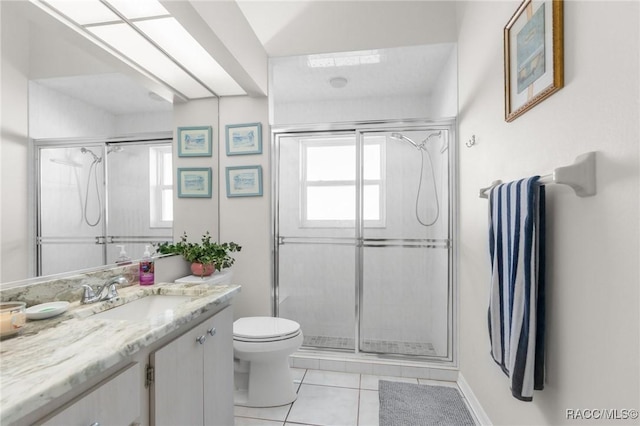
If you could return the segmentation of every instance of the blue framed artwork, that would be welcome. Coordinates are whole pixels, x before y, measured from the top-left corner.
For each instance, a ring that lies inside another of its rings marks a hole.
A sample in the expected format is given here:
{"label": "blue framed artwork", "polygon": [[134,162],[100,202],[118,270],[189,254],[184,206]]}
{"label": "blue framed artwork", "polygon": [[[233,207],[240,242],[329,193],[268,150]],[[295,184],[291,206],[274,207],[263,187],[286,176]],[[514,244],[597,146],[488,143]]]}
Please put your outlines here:
{"label": "blue framed artwork", "polygon": [[542,1],[524,0],[506,26],[504,30],[505,121],[511,122],[559,90],[564,86],[564,55],[563,0],[548,0]]}
{"label": "blue framed artwork", "polygon": [[196,126],[194,127],[178,127],[178,157],[192,157],[212,156],[212,126]]}
{"label": "blue framed artwork", "polygon": [[262,154],[262,144],[261,123],[250,123],[248,124],[242,124],[226,125],[226,152],[227,156],[235,155]]}
{"label": "blue framed artwork", "polygon": [[212,170],[209,166],[208,168],[178,168],[178,180],[178,197],[183,198],[212,198]]}
{"label": "blue framed artwork", "polygon": [[227,197],[240,197],[263,196],[262,170],[261,166],[257,165],[255,166],[244,166],[226,167],[226,185]]}

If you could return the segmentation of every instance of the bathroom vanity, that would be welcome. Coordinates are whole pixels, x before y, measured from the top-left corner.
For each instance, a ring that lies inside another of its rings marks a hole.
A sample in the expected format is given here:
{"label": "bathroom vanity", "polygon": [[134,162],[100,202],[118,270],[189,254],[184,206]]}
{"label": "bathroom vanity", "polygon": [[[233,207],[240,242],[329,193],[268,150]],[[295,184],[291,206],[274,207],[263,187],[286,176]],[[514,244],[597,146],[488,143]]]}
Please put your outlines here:
{"label": "bathroom vanity", "polygon": [[[83,305],[73,301],[68,311],[58,317],[40,321],[29,321],[20,336],[0,342],[0,424],[87,425],[95,424],[144,425],[217,425],[233,424],[233,317],[231,301],[241,286],[172,283],[155,285],[150,288],[135,286],[123,288],[117,301]],[[146,301],[160,300],[165,301],[175,297],[175,306],[154,311]]]}

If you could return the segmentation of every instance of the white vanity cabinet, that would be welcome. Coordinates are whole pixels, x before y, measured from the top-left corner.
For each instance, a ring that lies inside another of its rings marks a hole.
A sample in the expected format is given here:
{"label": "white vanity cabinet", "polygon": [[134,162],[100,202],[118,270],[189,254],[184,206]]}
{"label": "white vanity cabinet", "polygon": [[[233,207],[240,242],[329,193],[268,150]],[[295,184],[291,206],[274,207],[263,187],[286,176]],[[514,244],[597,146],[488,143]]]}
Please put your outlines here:
{"label": "white vanity cabinet", "polygon": [[190,425],[216,425],[227,426],[233,424],[233,316],[231,307],[227,307],[174,340],[150,354],[150,361],[153,368],[153,379],[150,396],[151,406],[151,424],[159,426]]}
{"label": "white vanity cabinet", "polygon": [[106,381],[82,395],[56,414],[39,424],[49,426],[129,425],[138,423],[141,415],[140,399],[143,385],[140,381],[141,373],[141,366],[136,363],[129,366]]}

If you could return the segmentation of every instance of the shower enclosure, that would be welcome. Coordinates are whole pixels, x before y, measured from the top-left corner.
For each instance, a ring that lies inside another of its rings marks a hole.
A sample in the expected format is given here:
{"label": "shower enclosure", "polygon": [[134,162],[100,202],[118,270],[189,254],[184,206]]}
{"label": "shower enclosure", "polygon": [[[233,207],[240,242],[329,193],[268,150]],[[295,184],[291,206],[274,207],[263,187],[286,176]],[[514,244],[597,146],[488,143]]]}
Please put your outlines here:
{"label": "shower enclosure", "polygon": [[279,129],[274,131],[273,167],[274,173],[274,310],[276,315],[300,322],[305,338],[303,347],[381,356],[413,356],[449,362],[453,356],[453,331],[452,204],[454,149],[454,122],[434,123],[382,123],[357,125],[330,130],[300,129]]}
{"label": "shower enclosure", "polygon": [[132,259],[141,259],[146,245],[172,239],[172,200],[171,135],[138,139],[101,141],[95,140],[34,140],[37,167],[36,210],[36,275],[47,275],[99,266],[116,262],[121,245],[125,245],[127,253]]}

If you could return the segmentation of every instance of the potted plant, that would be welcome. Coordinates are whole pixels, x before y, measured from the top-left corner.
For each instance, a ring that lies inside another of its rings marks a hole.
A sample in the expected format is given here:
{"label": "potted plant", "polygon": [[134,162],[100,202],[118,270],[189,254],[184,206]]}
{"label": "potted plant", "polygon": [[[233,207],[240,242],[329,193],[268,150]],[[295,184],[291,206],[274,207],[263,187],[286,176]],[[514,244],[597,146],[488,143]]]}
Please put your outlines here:
{"label": "potted plant", "polygon": [[191,270],[194,275],[198,275],[202,277],[211,275],[216,269],[219,270],[232,266],[235,260],[229,253],[241,251],[241,246],[233,242],[217,243],[211,241],[211,237],[208,231],[202,237],[200,243],[192,243],[187,241],[187,237],[186,231],[181,237],[179,242],[175,243],[164,242],[157,245],[157,252],[161,254],[180,254],[186,261],[191,263]]}

